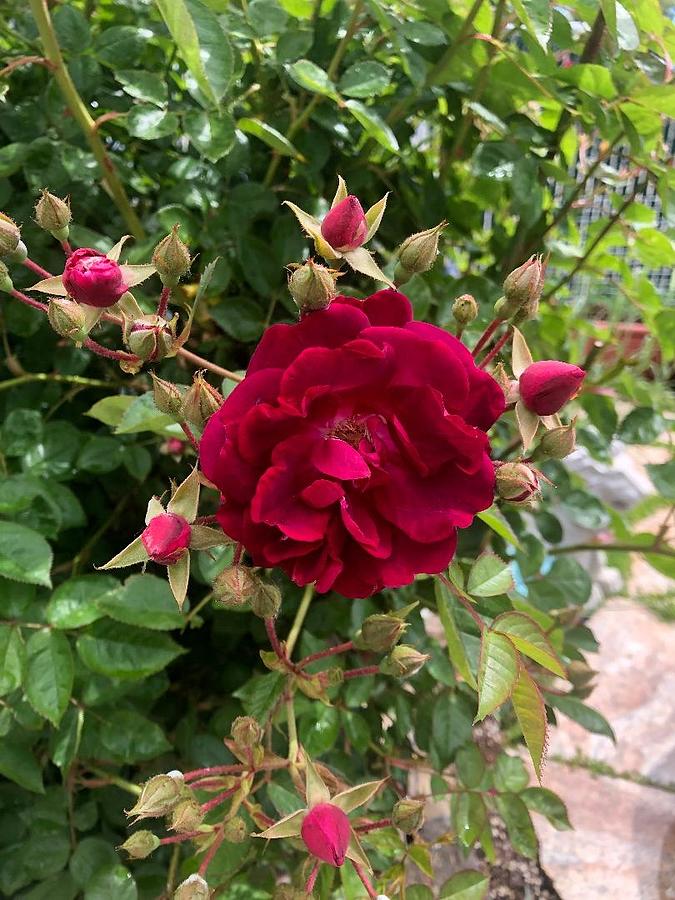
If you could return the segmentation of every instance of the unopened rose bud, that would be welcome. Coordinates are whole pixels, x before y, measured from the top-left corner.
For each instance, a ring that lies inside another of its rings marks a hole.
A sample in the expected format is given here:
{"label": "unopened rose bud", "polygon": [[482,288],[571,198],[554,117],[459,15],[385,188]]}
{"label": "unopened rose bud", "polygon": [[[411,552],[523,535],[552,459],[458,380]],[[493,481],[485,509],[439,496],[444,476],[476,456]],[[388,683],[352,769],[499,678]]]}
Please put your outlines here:
{"label": "unopened rose bud", "polygon": [[365,619],[356,637],[355,642],[358,648],[383,653],[391,650],[398,642],[406,630],[407,626],[403,620],[391,614],[374,614]]}
{"label": "unopened rose bud", "polygon": [[6,265],[0,259],[0,291],[10,293],[13,289],[13,283]]}
{"label": "unopened rose bud", "polygon": [[358,248],[365,242],[368,230],[368,226],[362,206],[358,199],[354,195],[349,195],[328,212],[321,225],[321,234],[328,244],[334,249],[343,252]]}
{"label": "unopened rose bud", "polygon": [[63,200],[44,189],[42,194],[35,207],[35,219],[40,228],[51,233],[58,241],[67,241],[69,234],[69,225],[72,219],[69,200]]}
{"label": "unopened rose bud", "polygon": [[173,900],[209,900],[210,894],[208,883],[198,874],[192,874],[178,886],[173,895]]}
{"label": "unopened rose bud", "polygon": [[184,788],[184,782],[182,773],[177,771],[155,776],[143,785],[141,793],[134,807],[127,812],[128,817],[134,816],[138,819],[150,818],[167,815],[179,801]]}
{"label": "unopened rose bud", "polygon": [[164,513],[153,517],[141,535],[142,542],[151,560],[162,565],[172,565],[179,561],[187,552],[191,538],[191,528],[185,517],[172,513]]}
{"label": "unopened rose bud", "polygon": [[552,429],[543,435],[539,445],[538,450],[543,456],[554,459],[562,459],[570,455],[576,448],[576,430],[573,422],[571,424]]}
{"label": "unopened rose bud", "polygon": [[586,373],[578,366],[554,360],[543,360],[532,364],[525,369],[519,379],[520,396],[526,407],[540,416],[554,415],[573,397],[578,393]]}
{"label": "unopened rose bud", "polygon": [[73,341],[79,345],[87,339],[86,320],[85,310],[76,301],[63,297],[49,298],[48,311],[48,319],[51,326],[56,333]]}
{"label": "unopened rose bud", "polygon": [[406,833],[411,834],[422,828],[424,821],[424,811],[425,805],[424,801],[407,798],[403,798],[394,805],[392,813],[392,821],[393,825]]}
{"label": "unopened rose bud", "polygon": [[516,314],[523,305],[538,302],[543,289],[546,267],[542,260],[542,256],[533,256],[522,265],[511,272],[506,278],[503,285],[505,304],[502,305],[501,318],[507,318]]}
{"label": "unopened rose bud", "polygon": [[436,226],[412,235],[405,240],[397,250],[399,265],[407,274],[407,278],[401,280],[396,277],[397,283],[402,283],[412,275],[424,273],[431,268],[438,254],[439,236],[448,223],[442,222]]}
{"label": "unopened rose bud", "polygon": [[182,456],[187,446],[187,442],[179,439],[180,438],[168,438],[160,448],[160,453],[176,456]]}
{"label": "unopened rose bud", "polygon": [[214,598],[218,605],[231,609],[236,609],[244,607],[258,590],[258,581],[251,569],[241,565],[233,565],[223,570],[216,578],[213,583]]}
{"label": "unopened rose bud", "polygon": [[431,657],[427,654],[422,654],[413,647],[406,645],[397,645],[391,652],[380,664],[380,670],[385,674],[401,678],[406,677],[410,677],[418,673],[423,666]]}
{"label": "unopened rose bud", "polygon": [[174,346],[174,335],[171,326],[161,317],[154,315],[146,315],[129,324],[125,332],[125,340],[130,351],[145,361],[158,361],[165,358],[172,350]]}
{"label": "unopened rose bud", "polygon": [[246,838],[248,834],[248,830],[244,821],[241,817],[236,816],[224,823],[223,830],[223,835],[225,840],[231,843],[242,843]]}
{"label": "unopened rose bud", "polygon": [[351,837],[351,827],[347,815],[338,807],[330,803],[319,803],[311,808],[303,820],[301,828],[301,837],[310,854],[332,866],[338,867],[342,866],[345,860]]}
{"label": "unopened rose bud", "polygon": [[204,814],[198,801],[192,796],[188,796],[178,802],[171,814],[171,818],[169,828],[176,832],[185,834],[197,830],[204,818]]}
{"label": "unopened rose bud", "polygon": [[140,830],[133,833],[119,848],[125,851],[131,859],[145,859],[156,849],[160,846],[160,839],[150,831],[146,830]]}
{"label": "unopened rose bud", "polygon": [[71,297],[81,303],[98,308],[105,308],[114,305],[127,290],[122,271],[117,262],[108,258],[103,254],[91,248],[80,248],[72,253],[67,259],[62,278],[64,287]]}
{"label": "unopened rose bud", "polygon": [[470,294],[464,294],[454,300],[452,308],[452,313],[455,320],[460,326],[466,326],[475,320],[478,314],[478,304],[474,297]]}
{"label": "unopened rose bud", "polygon": [[183,393],[178,386],[151,373],[153,381],[153,398],[156,408],[161,412],[180,420],[180,412],[182,401]]}
{"label": "unopened rose bud", "polygon": [[275,618],[280,611],[282,599],[280,590],[274,584],[260,582],[257,589],[251,597],[251,609],[254,614],[262,619]]}
{"label": "unopened rose bud", "polygon": [[191,263],[189,250],[185,243],[178,236],[179,225],[174,225],[170,234],[161,240],[154,250],[152,261],[164,285],[168,287],[176,287],[181,277],[189,271]]}
{"label": "unopened rose bud", "polygon": [[224,401],[222,395],[205,380],[203,372],[197,372],[194,377],[193,383],[184,395],[180,409],[180,418],[189,422],[201,426],[221,407]]}
{"label": "unopened rose bud", "polygon": [[531,467],[524,463],[511,462],[498,466],[495,475],[497,496],[515,506],[530,506],[539,496],[539,480],[537,474]]}
{"label": "unopened rose bud", "polygon": [[336,295],[336,276],[334,271],[311,260],[293,270],[288,282],[288,287],[292,297],[301,312],[324,309],[328,307]]}
{"label": "unopened rose bud", "polygon": [[21,242],[21,238],[20,229],[13,220],[4,214],[0,212],[0,257],[7,257],[15,254],[18,249]]}
{"label": "unopened rose bud", "polygon": [[251,749],[261,743],[264,732],[262,728],[258,722],[251,716],[242,716],[235,719],[231,727],[231,737],[238,749]]}

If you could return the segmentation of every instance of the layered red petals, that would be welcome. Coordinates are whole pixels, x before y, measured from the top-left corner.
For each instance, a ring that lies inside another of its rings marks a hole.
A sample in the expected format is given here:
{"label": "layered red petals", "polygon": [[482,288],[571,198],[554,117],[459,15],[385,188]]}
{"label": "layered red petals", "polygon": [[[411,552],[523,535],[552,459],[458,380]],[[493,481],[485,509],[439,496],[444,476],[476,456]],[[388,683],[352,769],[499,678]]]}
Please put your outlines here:
{"label": "layered red petals", "polygon": [[127,286],[124,282],[122,270],[117,262],[90,248],[81,248],[74,251],[67,259],[62,278],[64,287],[72,298],[83,304],[99,308],[109,307],[116,303],[127,290]]}
{"label": "layered red petals", "polygon": [[226,533],[243,544],[258,566],[281,566],[298,585],[315,582],[319,591],[334,590],[348,597],[365,597],[381,589],[409,584],[417,574],[443,571],[455,553],[457,528],[469,526],[475,514],[491,505],[495,479],[486,432],[504,410],[504,394],[489,374],[477,369],[470,354],[459,341],[436,327],[413,322],[409,300],[396,291],[385,290],[362,301],[339,296],[329,308],[306,316],[296,325],[276,325],[269,328],[254,355],[247,376],[208,423],[200,447],[202,471],[223,493],[219,519]]}

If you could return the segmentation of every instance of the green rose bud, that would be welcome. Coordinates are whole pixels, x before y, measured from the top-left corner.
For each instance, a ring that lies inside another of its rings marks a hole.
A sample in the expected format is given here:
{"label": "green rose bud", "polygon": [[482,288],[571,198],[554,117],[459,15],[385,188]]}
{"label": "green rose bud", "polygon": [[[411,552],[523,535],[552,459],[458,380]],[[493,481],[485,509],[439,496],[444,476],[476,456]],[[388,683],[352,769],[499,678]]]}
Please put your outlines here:
{"label": "green rose bud", "polygon": [[385,674],[401,678],[414,676],[431,657],[426,654],[422,654],[413,647],[406,645],[398,645],[392,651],[380,664],[380,670]]}
{"label": "green rose bud", "polygon": [[191,264],[189,249],[186,245],[178,236],[179,225],[174,225],[170,234],[160,241],[153,252],[152,261],[164,285],[168,287],[175,287],[178,283],[180,278],[188,272]]}
{"label": "green rose bud", "polygon": [[390,651],[398,642],[404,633],[407,627],[406,623],[400,618],[392,614],[374,614],[365,619],[355,639],[355,643],[358,648],[382,653]]}
{"label": "green rose bud", "polygon": [[209,900],[210,894],[208,883],[198,874],[192,874],[178,886],[173,895],[173,900]]}
{"label": "green rose bud", "polygon": [[135,805],[126,813],[130,817],[134,816],[138,820],[166,815],[173,810],[182,795],[184,787],[183,774],[177,770],[169,773],[155,776],[143,785],[140,796]]}
{"label": "green rose bud", "polygon": [[48,319],[51,326],[56,333],[73,341],[79,346],[87,339],[86,316],[83,307],[75,301],[64,297],[49,298],[48,311]]}
{"label": "green rose bud", "polygon": [[125,851],[131,859],[144,859],[160,846],[160,841],[158,837],[148,830],[140,830],[133,833],[119,848]]}
{"label": "green rose bud", "polygon": [[204,818],[204,814],[199,803],[194,796],[190,795],[179,801],[172,811],[169,827],[170,829],[179,833],[188,833],[196,830],[201,824]]}
{"label": "green rose bud", "polygon": [[393,808],[392,815],[392,823],[398,828],[408,834],[412,834],[422,828],[424,821],[424,811],[425,805],[424,801],[407,798],[403,798],[397,802]]}
{"label": "green rose bud", "polygon": [[231,609],[240,609],[250,602],[253,596],[257,593],[259,582],[251,569],[241,565],[233,565],[223,570],[216,578],[213,583],[214,600],[223,607]]}
{"label": "green rose bud", "polygon": [[194,375],[193,385],[184,394],[180,409],[181,418],[191,423],[201,426],[221,407],[224,401],[222,395],[205,380],[203,372],[199,371]]}
{"label": "green rose bud", "polygon": [[276,617],[280,611],[282,599],[280,591],[274,584],[259,582],[258,587],[251,598],[251,610],[257,616],[263,619]]}
{"label": "green rose bud", "polygon": [[539,498],[539,479],[535,471],[525,463],[509,462],[497,467],[495,475],[497,496],[515,506],[529,506]]}
{"label": "green rose bud", "polygon": [[231,727],[231,737],[238,749],[251,749],[261,743],[264,732],[259,723],[252,716],[242,716],[235,719]]}
{"label": "green rose bud", "polygon": [[429,270],[432,266],[438,253],[439,236],[448,223],[442,221],[437,226],[412,235],[401,244],[397,251],[399,262],[397,269],[398,274],[404,277],[400,278],[395,274],[396,283],[404,283],[414,274],[420,274]]}
{"label": "green rose bud", "polygon": [[180,419],[180,411],[182,402],[183,392],[178,386],[157,376],[152,371],[151,375],[153,382],[153,398],[156,408],[163,413],[172,416],[173,418]]}
{"label": "green rose bud", "polygon": [[58,241],[67,241],[69,234],[69,225],[72,218],[69,201],[58,198],[44,188],[42,195],[35,207],[35,219],[40,228],[51,233]]}
{"label": "green rose bud", "polygon": [[3,213],[0,213],[0,257],[11,256],[17,252],[21,243],[20,230],[14,221]]}
{"label": "green rose bud", "polygon": [[236,816],[228,821],[223,825],[223,834],[226,841],[233,843],[241,843],[247,838],[247,828],[245,822],[241,817]]}
{"label": "green rose bud", "polygon": [[549,458],[556,459],[563,459],[572,453],[576,448],[576,434],[575,423],[573,422],[568,425],[552,429],[546,432],[542,437],[538,448],[537,453]]}
{"label": "green rose bud", "polygon": [[13,283],[6,265],[0,260],[0,291],[10,293],[13,289]]}
{"label": "green rose bud", "polygon": [[332,270],[309,259],[306,263],[295,268],[289,278],[288,287],[292,297],[301,312],[323,309],[327,308],[336,295],[336,273]]}

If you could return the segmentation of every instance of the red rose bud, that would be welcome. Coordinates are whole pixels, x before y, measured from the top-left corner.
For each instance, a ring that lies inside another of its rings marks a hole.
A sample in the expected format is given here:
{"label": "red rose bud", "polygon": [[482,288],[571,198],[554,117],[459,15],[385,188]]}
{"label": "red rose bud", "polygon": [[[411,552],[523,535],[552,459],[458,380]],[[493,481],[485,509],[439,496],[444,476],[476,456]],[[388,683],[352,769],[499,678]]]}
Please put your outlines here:
{"label": "red rose bud", "polygon": [[519,378],[520,395],[528,409],[542,416],[555,414],[577,393],[585,376],[585,371],[575,365],[553,360],[545,360],[530,364]]}
{"label": "red rose bud", "polygon": [[335,867],[340,867],[344,863],[351,836],[351,827],[348,817],[342,810],[330,803],[320,803],[313,807],[304,818],[301,829],[301,837],[310,853],[317,858]]}
{"label": "red rose bud", "polygon": [[166,440],[160,448],[160,453],[176,456],[182,456],[188,445],[186,441],[183,441],[178,438],[172,437]]}
{"label": "red rose bud", "polygon": [[339,251],[348,251],[358,248],[365,242],[368,230],[368,226],[363,209],[358,199],[354,195],[349,195],[329,211],[321,225],[321,234],[331,247]]}
{"label": "red rose bud", "polygon": [[191,537],[191,528],[186,519],[179,515],[172,513],[164,513],[153,518],[141,535],[141,539],[150,559],[159,564],[168,565],[174,564],[186,553]]}
{"label": "red rose bud", "polygon": [[498,466],[496,470],[496,492],[500,498],[515,506],[529,506],[539,497],[539,480],[535,471],[524,463],[511,462]]}
{"label": "red rose bud", "polygon": [[93,249],[83,247],[73,252],[67,260],[63,274],[63,284],[69,295],[77,301],[93,307],[102,308],[110,307],[120,299],[127,289],[120,266],[113,260]]}
{"label": "red rose bud", "polygon": [[70,223],[72,219],[69,201],[60,199],[45,189],[35,207],[35,219],[40,228],[51,233],[57,240],[64,241],[68,239]]}

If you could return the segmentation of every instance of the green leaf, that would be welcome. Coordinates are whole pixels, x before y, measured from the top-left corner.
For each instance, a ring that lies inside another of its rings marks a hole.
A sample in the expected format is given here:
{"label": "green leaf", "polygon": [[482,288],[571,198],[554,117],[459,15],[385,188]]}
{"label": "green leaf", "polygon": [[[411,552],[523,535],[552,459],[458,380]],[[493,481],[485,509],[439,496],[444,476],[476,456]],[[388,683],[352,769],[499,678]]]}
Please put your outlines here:
{"label": "green leaf", "polygon": [[422,844],[417,844],[410,847],[408,851],[408,858],[411,859],[419,870],[429,877],[433,877],[433,870],[430,851],[428,847]]}
{"label": "green leaf", "polygon": [[27,642],[27,661],[25,685],[26,696],[33,709],[57,726],[66,710],[72,691],[74,675],[74,667],[70,644],[66,636],[58,631],[45,629],[35,632]]}
{"label": "green leaf", "polygon": [[[440,694],[435,701],[431,726],[431,749],[440,770],[452,761],[458,749],[468,742],[471,738],[471,729],[473,705],[467,697],[453,691]],[[417,725],[419,730],[420,721],[418,713]]]}
{"label": "green leaf", "polygon": [[513,706],[530,754],[537,777],[541,783],[543,761],[547,743],[547,720],[544,702],[540,691],[537,685],[525,668],[521,666],[519,676],[513,691],[512,698]]}
{"label": "green leaf", "polygon": [[119,68],[123,69],[134,66],[138,61],[146,46],[148,31],[130,26],[114,26],[104,29],[97,37],[94,46],[94,53],[98,61],[114,69]]}
{"label": "green leaf", "polygon": [[160,671],[184,652],[172,639],[167,636],[145,629],[136,628],[107,620],[102,620],[95,623],[87,634],[80,636],[77,641],[77,651],[84,664],[93,671],[110,677],[124,679],[141,679]]}
{"label": "green leaf", "polygon": [[495,761],[493,773],[495,787],[499,792],[518,793],[524,789],[529,783],[529,776],[522,759],[518,756],[510,755],[505,752],[501,752]]}
{"label": "green leaf", "polygon": [[495,554],[490,552],[484,552],[474,563],[469,573],[466,590],[470,594],[481,597],[487,597],[500,595],[512,590],[514,585],[510,565]]}
{"label": "green leaf", "polygon": [[160,75],[140,69],[135,70],[115,70],[115,77],[124,87],[125,92],[136,99],[149,102],[159,106],[166,105],[168,98],[168,92],[166,83]]}
{"label": "green leaf", "polygon": [[421,21],[410,21],[401,23],[400,28],[401,33],[410,41],[426,46],[440,46],[447,43],[447,39],[443,30],[437,26],[429,22]]}
{"label": "green leaf", "polygon": [[117,468],[122,462],[122,446],[120,442],[109,436],[94,435],[89,438],[83,446],[76,463],[78,468],[94,474],[105,474]]}
{"label": "green leaf", "polygon": [[564,714],[590,732],[608,737],[616,744],[616,738],[611,726],[604,717],[596,710],[586,705],[576,697],[569,696],[547,695],[545,702]]}
{"label": "green leaf", "polygon": [[154,140],[174,135],[178,131],[179,125],[178,117],[173,113],[152,105],[140,104],[132,107],[126,119],[126,125],[131,135],[145,140]]}
{"label": "green leaf", "polygon": [[556,559],[546,576],[537,575],[527,581],[528,597],[533,605],[547,611],[564,608],[573,604],[582,605],[590,598],[592,584],[588,572],[582,567],[578,561],[569,557]]}
{"label": "green leaf", "polygon": [[261,120],[248,117],[238,119],[236,124],[238,129],[252,135],[262,141],[278,153],[302,160],[303,158],[298,151],[286,137],[274,128]]}
{"label": "green leaf", "polygon": [[230,115],[225,113],[212,114],[199,110],[190,110],[184,114],[183,122],[185,131],[198,152],[214,163],[229,153],[235,142],[235,126],[234,121]]}
{"label": "green leaf", "polygon": [[453,824],[460,844],[466,848],[471,848],[483,831],[487,822],[487,810],[482,795],[474,792],[464,792],[454,795],[452,805]]}
{"label": "green leaf", "polygon": [[551,32],[551,22],[552,8],[547,0],[514,0],[514,7],[520,19],[530,33],[543,49],[547,47]]}
{"label": "green leaf", "polygon": [[522,855],[532,859],[536,859],[538,850],[538,843],[534,829],[528,809],[520,797],[503,793],[495,798],[497,809],[505,824],[507,829],[508,836],[515,850]]}
{"label": "green leaf", "polygon": [[105,614],[99,606],[99,600],[107,594],[118,589],[120,585],[119,581],[110,575],[79,575],[74,578],[70,578],[58,586],[52,595],[45,613],[48,622],[55,628],[80,628],[84,625],[90,625]]}
{"label": "green leaf", "polygon": [[130,872],[124,866],[118,864],[97,871],[88,883],[84,891],[84,900],[109,900],[113,897],[117,900],[137,900],[138,896],[137,886]]}
{"label": "green leaf", "polygon": [[462,784],[469,789],[474,789],[478,788],[482,781],[486,770],[486,765],[485,760],[481,752],[475,744],[472,743],[458,750],[455,761],[458,776]]}
{"label": "green leaf", "polygon": [[44,794],[41,768],[31,751],[27,748],[3,738],[0,742],[0,774],[4,776],[30,792]]}
{"label": "green leaf", "polygon": [[455,621],[453,610],[454,600],[449,590],[437,577],[434,584],[435,596],[439,615],[444,631],[449,659],[455,668],[470,687],[476,690],[477,686],[476,680],[470,667],[465,648]]}
{"label": "green leaf", "polygon": [[482,638],[478,675],[479,704],[475,721],[480,721],[495,710],[510,697],[518,674],[518,656],[513,644],[508,638],[496,632],[485,631]]}
{"label": "green leaf", "polygon": [[118,857],[111,843],[98,837],[85,837],[78,844],[69,862],[69,870],[73,879],[80,888],[85,888],[99,870],[108,869],[118,863]]}
{"label": "green leaf", "polygon": [[519,795],[528,808],[545,816],[552,825],[558,830],[568,830],[572,828],[564,802],[551,790],[540,787],[529,787]]}
{"label": "green leaf", "polygon": [[663,417],[655,410],[647,407],[638,407],[630,412],[622,421],[618,431],[618,438],[626,443],[635,444],[652,444],[667,427]]}
{"label": "green leaf", "polygon": [[489,877],[481,872],[476,870],[467,869],[456,873],[442,885],[439,895],[439,900],[484,900],[489,886]]}
{"label": "green leaf", "polygon": [[283,30],[288,18],[286,11],[278,4],[277,0],[251,0],[248,6],[247,12],[248,18],[253,28],[257,34],[263,37],[279,33]]}
{"label": "green leaf", "polygon": [[3,696],[17,689],[22,683],[25,667],[26,653],[21,631],[17,626],[1,623],[0,628],[0,696]]}
{"label": "green leaf", "polygon": [[128,434],[149,431],[160,434],[164,434],[173,426],[175,433],[183,435],[179,427],[174,425],[174,420],[169,416],[158,411],[154,403],[152,390],[134,399],[125,411],[121,419],[115,428],[115,434]]}
{"label": "green leaf", "polygon": [[389,86],[391,78],[390,70],[380,63],[366,60],[355,63],[346,70],[340,79],[338,86],[339,92],[349,97],[364,99],[380,94]]}
{"label": "green leaf", "polygon": [[353,99],[346,101],[345,106],[362,127],[368,136],[372,138],[384,148],[395,154],[399,153],[399,145],[394,133],[382,118],[370,108],[357,100]]}
{"label": "green leaf", "polygon": [[300,717],[299,732],[300,741],[309,756],[313,758],[321,755],[334,746],[339,734],[339,711],[334,707],[323,705],[319,707],[313,707],[311,714]]}
{"label": "green leaf", "polygon": [[123,586],[118,585],[116,590],[107,592],[98,599],[98,606],[102,613],[120,622],[154,630],[168,630],[182,627],[184,623],[183,617],[177,609],[170,589],[165,579],[149,574],[136,574],[127,579]]}
{"label": "green leaf", "polygon": [[332,98],[336,98],[337,94],[334,83],[330,79],[324,70],[308,59],[301,59],[287,67],[288,75],[299,85],[308,91]]}
{"label": "green leaf", "polygon": [[118,710],[112,714],[100,729],[100,743],[112,760],[119,763],[130,764],[152,759],[171,749],[171,745],[167,740],[161,727],[133,710]]}
{"label": "green leaf", "polygon": [[119,425],[122,420],[125,413],[134,402],[136,398],[128,395],[116,395],[104,398],[93,405],[85,414],[103,423],[112,427]]}
{"label": "green leaf", "polygon": [[492,624],[492,630],[509,636],[516,649],[561,678],[567,677],[561,662],[547,637],[535,621],[528,616],[521,612],[507,612],[497,617]]}
{"label": "green leaf", "polygon": [[648,464],[646,467],[648,474],[657,492],[661,497],[675,501],[675,459],[663,464]]}
{"label": "green leaf", "polygon": [[54,735],[51,744],[51,759],[62,771],[62,773],[66,773],[72,764],[78,753],[84,722],[84,709],[73,706],[69,706],[60,723],[58,731]]}
{"label": "green leaf", "polygon": [[283,691],[285,683],[284,677],[279,672],[269,672],[264,675],[256,675],[234,693],[234,696],[242,701],[246,714],[260,721],[266,718],[276,701]]}
{"label": "green leaf", "polygon": [[17,523],[0,521],[0,576],[17,581],[51,587],[50,572],[53,558],[51,548],[41,535],[31,529]]}
{"label": "green leaf", "polygon": [[477,514],[477,517],[508,543],[520,550],[521,545],[517,537],[511,527],[498,508],[494,505],[488,509]]}
{"label": "green leaf", "polygon": [[23,456],[38,442],[42,439],[43,431],[43,423],[39,411],[18,408],[11,411],[7,416],[2,427],[1,438],[2,453],[7,456]]}

